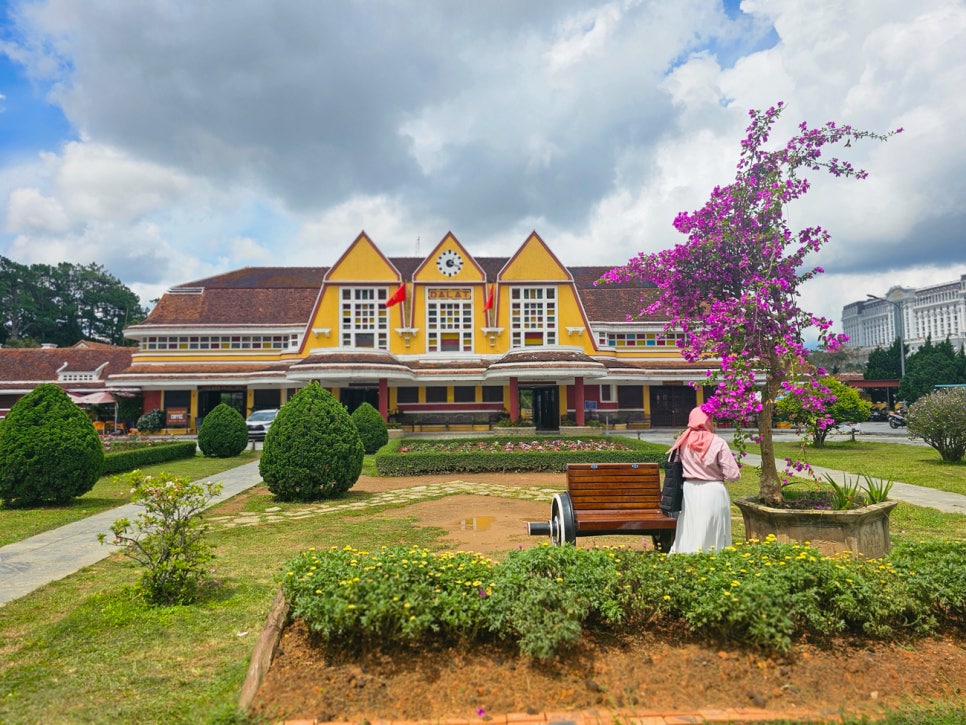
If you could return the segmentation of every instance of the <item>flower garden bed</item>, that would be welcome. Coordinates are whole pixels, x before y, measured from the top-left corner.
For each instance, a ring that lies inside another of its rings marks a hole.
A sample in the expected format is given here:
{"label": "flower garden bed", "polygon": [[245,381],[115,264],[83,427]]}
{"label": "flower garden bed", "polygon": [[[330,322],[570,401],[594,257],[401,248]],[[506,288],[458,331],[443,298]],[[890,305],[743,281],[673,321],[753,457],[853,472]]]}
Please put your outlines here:
{"label": "flower garden bed", "polygon": [[488,437],[483,438],[442,440],[404,439],[391,440],[376,454],[375,463],[380,476],[405,476],[444,473],[546,471],[565,471],[567,463],[642,462],[661,462],[666,454],[666,446],[625,438],[615,439],[607,437],[516,436]]}

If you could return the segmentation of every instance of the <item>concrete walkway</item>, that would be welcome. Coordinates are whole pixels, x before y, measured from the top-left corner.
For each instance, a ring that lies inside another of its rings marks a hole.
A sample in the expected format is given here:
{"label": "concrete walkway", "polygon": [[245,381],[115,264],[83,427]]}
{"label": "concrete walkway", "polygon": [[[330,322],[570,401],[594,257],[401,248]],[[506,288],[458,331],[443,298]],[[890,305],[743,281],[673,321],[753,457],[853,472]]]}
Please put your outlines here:
{"label": "concrete walkway", "polygon": [[[0,548],[0,606],[25,595],[46,584],[60,579],[107,557],[117,549],[107,544],[99,544],[97,537],[101,532],[110,535],[110,525],[118,518],[136,516],[143,509],[133,504],[128,504]],[[375,496],[369,503],[352,503],[350,507],[410,502],[460,493],[481,493],[501,497],[529,498],[536,496],[549,501],[554,491],[539,489],[528,490],[516,487],[490,486],[455,481],[451,484],[416,487]],[[930,507],[946,513],[966,514],[966,496],[908,484],[896,481],[890,493],[890,498],[920,506]],[[223,484],[223,492],[212,504],[225,500],[259,483],[261,479],[256,461],[223,472],[211,478]],[[271,510],[261,514],[245,514],[213,518],[212,523],[223,526],[252,525],[287,518],[280,510],[276,517]],[[290,514],[299,518],[339,511],[349,505],[342,502],[323,502]],[[668,444],[675,439],[672,431],[647,431],[641,439]],[[827,473],[840,482],[855,475],[821,468],[812,468],[820,477]],[[750,465],[760,465],[760,457],[750,454],[743,460]]]}
{"label": "concrete walkway", "polygon": [[[45,584],[58,580],[107,557],[117,549],[113,545],[98,543],[98,534],[105,533],[111,539],[110,525],[117,519],[124,517],[133,518],[144,510],[136,504],[126,504],[0,548],[0,606],[25,595]],[[210,478],[224,485],[222,492],[210,505],[221,502],[259,483],[261,479],[258,468],[258,460],[218,474]]]}

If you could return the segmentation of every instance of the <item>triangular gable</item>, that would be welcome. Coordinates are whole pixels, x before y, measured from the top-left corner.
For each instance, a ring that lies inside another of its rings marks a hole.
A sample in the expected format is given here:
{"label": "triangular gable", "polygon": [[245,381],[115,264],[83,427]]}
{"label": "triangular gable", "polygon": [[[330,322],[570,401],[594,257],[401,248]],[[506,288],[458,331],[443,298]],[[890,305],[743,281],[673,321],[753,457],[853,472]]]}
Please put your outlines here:
{"label": "triangular gable", "polygon": [[508,262],[501,272],[499,278],[500,282],[523,281],[551,281],[572,282],[573,278],[568,269],[562,264],[536,232],[534,230]]}
{"label": "triangular gable", "polygon": [[378,282],[385,283],[398,282],[400,278],[400,273],[388,259],[375,245],[363,231],[329,270],[324,279],[324,283],[333,283]]}
{"label": "triangular gable", "polygon": [[443,238],[416,269],[413,275],[413,280],[420,282],[435,282],[456,283],[479,282],[485,280],[485,272],[450,231]]}

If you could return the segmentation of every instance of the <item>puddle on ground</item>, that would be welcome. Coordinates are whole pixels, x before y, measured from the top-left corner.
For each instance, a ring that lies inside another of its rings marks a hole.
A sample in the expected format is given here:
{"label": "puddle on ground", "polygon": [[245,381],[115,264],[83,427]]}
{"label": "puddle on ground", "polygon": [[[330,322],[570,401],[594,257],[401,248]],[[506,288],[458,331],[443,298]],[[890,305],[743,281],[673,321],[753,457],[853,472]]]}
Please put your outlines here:
{"label": "puddle on ground", "polygon": [[459,526],[460,530],[473,531],[483,531],[491,527],[495,519],[491,516],[482,516],[476,517],[462,519]]}

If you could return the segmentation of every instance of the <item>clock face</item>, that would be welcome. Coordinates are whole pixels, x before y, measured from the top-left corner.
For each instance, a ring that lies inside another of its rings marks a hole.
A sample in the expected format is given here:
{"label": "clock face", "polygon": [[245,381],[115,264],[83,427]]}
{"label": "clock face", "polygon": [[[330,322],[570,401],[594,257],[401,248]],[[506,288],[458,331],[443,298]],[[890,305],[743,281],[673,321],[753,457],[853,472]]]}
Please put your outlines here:
{"label": "clock face", "polygon": [[463,263],[461,256],[455,250],[446,250],[439,255],[437,259],[436,265],[440,273],[448,277],[454,276],[461,270]]}

